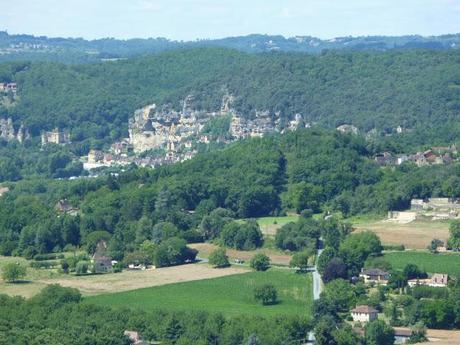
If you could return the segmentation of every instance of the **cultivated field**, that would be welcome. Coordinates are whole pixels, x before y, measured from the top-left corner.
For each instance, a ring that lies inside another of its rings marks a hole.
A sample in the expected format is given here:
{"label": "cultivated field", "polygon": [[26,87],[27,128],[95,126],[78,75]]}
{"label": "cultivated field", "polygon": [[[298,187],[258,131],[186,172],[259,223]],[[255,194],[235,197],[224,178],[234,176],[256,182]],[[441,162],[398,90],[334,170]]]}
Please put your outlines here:
{"label": "cultivated field", "polygon": [[404,252],[396,252],[386,253],[384,256],[385,260],[389,262],[394,269],[403,269],[409,262],[417,265],[425,270],[429,273],[447,273],[452,276],[457,277],[460,273],[460,253],[448,253],[432,254],[428,252],[410,251],[406,251]]}
{"label": "cultivated field", "polygon": [[[76,288],[80,290],[83,295],[92,295],[132,290],[136,289],[180,282],[186,282],[195,280],[212,278],[244,273],[249,271],[243,267],[233,267],[222,269],[215,269],[205,264],[190,264],[185,265],[141,271],[124,271],[120,273],[82,276],[67,275],[51,269],[38,269],[28,268],[27,275],[22,283],[16,284],[7,283],[0,280],[0,293],[5,293],[11,295],[20,295],[26,297],[30,297],[36,294],[44,287],[49,284],[59,284],[63,286]],[[12,261],[27,264],[26,260],[19,258],[12,258],[0,257],[0,268],[7,262]]]}
{"label": "cultivated field", "polygon": [[[297,274],[291,271],[279,269],[271,269],[266,272],[253,272],[212,279],[167,285],[120,293],[95,296],[86,298],[87,303],[93,303],[118,307],[124,307],[137,308],[145,310],[159,309],[176,310],[199,310],[213,312],[220,312],[226,315],[237,315],[241,314],[248,315],[309,315],[312,305],[311,274]],[[253,295],[253,288],[266,283],[272,283],[277,289],[280,302],[275,305],[263,306],[255,301]]]}
{"label": "cultivated field", "polygon": [[290,222],[296,222],[300,216],[296,215],[289,215],[291,216],[277,217],[265,217],[259,218],[258,217],[257,222],[259,225],[263,234],[267,236],[272,236],[276,235],[276,230],[283,226],[284,225]]}
{"label": "cultivated field", "polygon": [[412,249],[425,249],[430,243],[433,238],[437,238],[446,241],[449,235],[448,233],[449,223],[448,221],[416,221],[404,224],[400,224],[395,222],[391,222],[384,220],[358,220],[351,223],[357,232],[369,230],[377,234],[380,238],[383,244],[395,245],[402,244],[407,248]]}
{"label": "cultivated field", "polygon": [[[257,250],[249,251],[242,251],[231,249],[226,249],[227,255],[232,263],[235,259],[241,259],[247,262],[257,253],[261,252],[265,254],[270,257],[272,263],[276,265],[288,266],[291,259],[291,255],[282,252],[274,249],[268,248],[262,248]],[[218,248],[218,246],[213,244],[207,243],[197,243],[195,244],[189,244],[189,247],[197,249],[199,252],[198,256],[203,258],[207,258],[211,252]]]}

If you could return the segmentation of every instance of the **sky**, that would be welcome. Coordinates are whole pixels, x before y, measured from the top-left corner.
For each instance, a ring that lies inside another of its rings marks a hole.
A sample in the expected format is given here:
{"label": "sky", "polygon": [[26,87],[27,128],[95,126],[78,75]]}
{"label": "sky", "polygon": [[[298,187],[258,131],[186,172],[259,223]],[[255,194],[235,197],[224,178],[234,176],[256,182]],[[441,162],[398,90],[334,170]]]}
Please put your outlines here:
{"label": "sky", "polygon": [[110,37],[126,39],[131,38],[163,37],[175,40],[209,39],[252,34],[279,34],[287,37],[298,36],[312,36],[325,39],[344,36],[395,35],[417,34],[426,36],[453,33],[460,33],[460,0],[0,0],[0,30],[6,30],[11,34],[23,33],[53,37],[82,37],[88,39]]}

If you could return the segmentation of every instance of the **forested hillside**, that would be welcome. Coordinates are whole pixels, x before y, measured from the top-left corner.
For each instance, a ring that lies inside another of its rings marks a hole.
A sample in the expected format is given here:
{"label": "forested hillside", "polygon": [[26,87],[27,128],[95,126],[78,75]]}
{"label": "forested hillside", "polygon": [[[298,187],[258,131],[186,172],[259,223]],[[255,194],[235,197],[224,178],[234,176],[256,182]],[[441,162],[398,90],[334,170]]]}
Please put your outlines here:
{"label": "forested hillside", "polygon": [[[0,254],[17,254],[31,257],[35,254],[59,250],[68,245],[88,245],[92,237],[100,235],[111,240],[109,247],[114,258],[120,258],[134,250],[146,239],[180,237],[190,242],[219,238],[223,225],[233,219],[283,214],[287,211],[304,211],[315,212],[341,211],[345,216],[366,213],[381,213],[408,207],[412,198],[423,198],[429,196],[459,196],[460,169],[458,165],[418,167],[409,162],[394,169],[381,169],[368,158],[364,139],[358,136],[344,135],[335,131],[299,130],[288,134],[243,141],[223,150],[201,155],[187,162],[155,169],[132,168],[118,177],[72,180],[31,180],[10,184],[10,191],[0,198]],[[55,209],[56,202],[65,198],[77,210],[78,216],[65,214]],[[250,222],[243,227],[239,225],[231,231],[252,231]]]}
{"label": "forested hillside", "polygon": [[447,141],[459,133],[458,119],[460,108],[460,52],[452,50],[444,51],[413,50],[378,52],[330,52],[315,56],[295,53],[248,54],[225,49],[204,48],[173,51],[125,61],[69,66],[56,63],[9,63],[0,65],[0,81],[14,81],[18,83],[19,100],[15,107],[0,108],[0,117],[12,117],[16,127],[23,123],[29,127],[33,135],[38,135],[41,130],[58,127],[71,129],[72,142],[108,143],[127,134],[128,118],[136,108],[152,102],[181,109],[181,101],[190,94],[195,96],[194,108],[213,111],[220,108],[223,94],[235,95],[234,109],[246,117],[254,116],[256,110],[268,110],[273,118],[278,116],[284,121],[292,119],[297,112],[307,121],[333,127],[346,123],[352,124],[367,132],[373,129],[389,133],[399,126],[414,130],[411,135],[418,141],[423,141],[426,136],[440,142]]}

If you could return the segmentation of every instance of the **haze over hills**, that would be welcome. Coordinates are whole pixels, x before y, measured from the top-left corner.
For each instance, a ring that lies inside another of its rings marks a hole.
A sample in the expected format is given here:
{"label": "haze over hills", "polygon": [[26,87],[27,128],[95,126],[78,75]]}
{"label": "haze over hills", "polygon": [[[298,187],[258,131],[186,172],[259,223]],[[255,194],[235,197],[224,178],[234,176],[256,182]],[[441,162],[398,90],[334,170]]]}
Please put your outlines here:
{"label": "haze over hills", "polygon": [[111,38],[92,40],[87,40],[80,38],[49,38],[45,36],[22,35],[11,35],[4,31],[0,35],[0,61],[25,60],[50,60],[71,63],[91,62],[109,59],[124,58],[160,52],[165,50],[189,47],[215,46],[235,49],[246,52],[254,53],[276,51],[283,51],[302,52],[318,54],[325,50],[368,50],[385,51],[391,49],[403,49],[420,48],[441,50],[450,49],[460,49],[460,34],[454,34],[426,37],[417,35],[401,36],[379,36],[345,37],[334,38],[325,40],[309,36],[284,37],[280,35],[273,36],[256,34],[236,37],[229,37],[220,39],[189,41],[176,41],[165,38],[151,38],[145,39],[135,38],[127,40],[122,40]]}

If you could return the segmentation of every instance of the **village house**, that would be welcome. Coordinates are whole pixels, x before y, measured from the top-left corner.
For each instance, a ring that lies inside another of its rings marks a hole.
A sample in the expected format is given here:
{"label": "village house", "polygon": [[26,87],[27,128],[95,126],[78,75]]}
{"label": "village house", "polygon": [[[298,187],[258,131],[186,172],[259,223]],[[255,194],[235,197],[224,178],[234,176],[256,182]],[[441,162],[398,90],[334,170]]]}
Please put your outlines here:
{"label": "village house", "polygon": [[377,154],[374,158],[375,161],[378,165],[383,166],[392,165],[394,162],[395,161],[391,153],[389,152],[382,152],[384,153]]}
{"label": "village house", "polygon": [[378,311],[375,309],[369,306],[365,305],[359,305],[351,311],[351,315],[353,319],[354,322],[369,322],[377,319],[378,317]]}
{"label": "village house", "polygon": [[4,92],[5,93],[10,91],[14,93],[18,92],[17,91],[17,84],[15,83],[0,83],[0,92]]}
{"label": "village house", "polygon": [[100,241],[97,245],[96,250],[92,257],[92,262],[94,266],[94,270],[96,273],[100,273],[110,271],[112,268],[113,263],[111,258],[106,254],[107,252],[107,243],[104,241]]}
{"label": "village house", "polygon": [[408,280],[408,284],[410,287],[421,286],[442,287],[447,287],[448,281],[448,274],[443,274],[435,273],[437,274],[433,274],[431,278],[425,279],[414,279]]}
{"label": "village house", "polygon": [[386,285],[390,276],[391,275],[387,272],[377,268],[364,269],[364,267],[360,272],[359,277],[363,279],[366,284],[373,283],[382,285]]}

